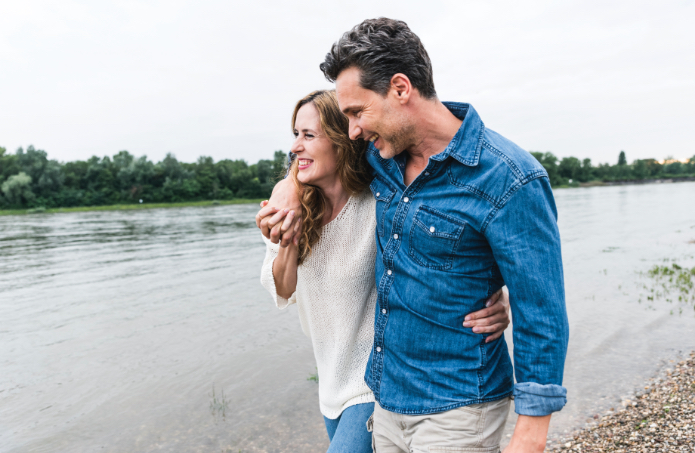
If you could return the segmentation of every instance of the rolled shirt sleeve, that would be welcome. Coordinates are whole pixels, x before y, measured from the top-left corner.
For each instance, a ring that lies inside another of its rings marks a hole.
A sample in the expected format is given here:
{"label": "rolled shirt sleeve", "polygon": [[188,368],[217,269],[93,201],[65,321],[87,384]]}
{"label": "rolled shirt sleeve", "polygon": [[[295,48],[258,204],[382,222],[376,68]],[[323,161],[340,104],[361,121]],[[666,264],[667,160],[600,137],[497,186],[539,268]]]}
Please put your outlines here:
{"label": "rolled shirt sleeve", "polygon": [[485,233],[502,276],[509,290],[513,321],[514,367],[516,382],[514,389],[515,410],[519,415],[542,416],[561,410],[566,402],[566,389],[562,386],[563,374],[569,335],[569,328],[565,303],[564,285],[560,238],[557,223],[557,212],[547,175],[536,175],[535,179],[520,184],[511,191],[507,202],[495,212],[491,213],[492,219],[488,224]]}

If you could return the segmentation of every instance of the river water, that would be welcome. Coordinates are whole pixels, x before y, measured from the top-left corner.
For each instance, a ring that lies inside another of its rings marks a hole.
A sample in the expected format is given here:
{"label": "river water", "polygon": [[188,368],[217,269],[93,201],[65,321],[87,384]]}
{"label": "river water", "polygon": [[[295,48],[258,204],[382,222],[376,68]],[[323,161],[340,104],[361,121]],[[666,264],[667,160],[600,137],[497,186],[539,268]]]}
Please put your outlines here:
{"label": "river water", "polygon": [[[255,205],[33,215],[0,217],[0,452],[138,452],[171,451],[200,452],[321,452],[328,444],[318,407],[316,382],[307,379],[316,372],[309,340],[301,333],[295,307],[279,312],[258,282],[264,247],[253,221]],[[556,434],[582,425],[589,416],[615,406],[664,365],[695,348],[695,313],[690,306],[679,316],[677,303],[645,301],[641,271],[674,260],[682,265],[695,266],[695,183],[556,190],[563,250],[571,338],[565,373],[569,404],[553,418],[550,431]]]}

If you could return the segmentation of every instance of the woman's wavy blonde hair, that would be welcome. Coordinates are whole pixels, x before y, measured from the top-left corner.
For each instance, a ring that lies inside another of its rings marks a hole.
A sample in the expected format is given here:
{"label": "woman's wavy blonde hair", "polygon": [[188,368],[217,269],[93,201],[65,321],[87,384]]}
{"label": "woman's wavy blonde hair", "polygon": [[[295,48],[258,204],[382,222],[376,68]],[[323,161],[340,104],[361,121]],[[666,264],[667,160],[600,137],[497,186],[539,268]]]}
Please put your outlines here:
{"label": "woman's wavy blonde hair", "polygon": [[[313,103],[319,114],[322,133],[332,142],[337,158],[337,177],[350,196],[361,193],[368,188],[371,178],[365,155],[367,148],[366,142],[361,139],[352,142],[349,137],[349,123],[347,118],[340,110],[336,95],[334,90],[319,90],[311,93],[303,98],[296,104],[292,117],[291,125],[294,133],[297,115],[300,108],[309,103]],[[302,230],[299,242],[299,252],[298,259],[299,265],[310,255],[312,248],[320,238],[320,231],[326,211],[327,205],[324,192],[318,187],[302,183],[297,179],[298,169],[298,163],[296,158],[290,169],[290,175],[298,188],[300,201],[302,208]]]}

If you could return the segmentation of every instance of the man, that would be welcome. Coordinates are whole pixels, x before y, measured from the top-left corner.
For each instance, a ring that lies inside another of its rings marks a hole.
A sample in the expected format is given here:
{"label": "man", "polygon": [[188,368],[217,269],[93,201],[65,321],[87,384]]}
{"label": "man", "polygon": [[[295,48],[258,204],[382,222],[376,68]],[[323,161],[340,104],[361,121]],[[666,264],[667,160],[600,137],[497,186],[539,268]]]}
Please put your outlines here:
{"label": "man", "polygon": [[[382,18],[360,23],[336,42],[320,66],[327,79],[335,82],[339,105],[350,121],[350,138],[371,141],[368,159],[376,175],[370,187],[377,202],[377,249],[376,280],[378,288],[374,343],[365,377],[376,398],[373,431],[376,452],[497,452],[512,396],[519,419],[505,453],[544,451],[551,413],[562,409],[567,399],[562,380],[569,331],[565,307],[563,276],[556,208],[545,169],[527,152],[485,126],[472,105],[440,102],[435,93],[430,59],[419,39],[404,22]],[[461,308],[471,312],[482,308],[487,297],[506,283],[508,287],[514,323],[514,371],[503,339],[485,343],[460,321]],[[272,219],[264,219],[264,233],[268,235]]]}

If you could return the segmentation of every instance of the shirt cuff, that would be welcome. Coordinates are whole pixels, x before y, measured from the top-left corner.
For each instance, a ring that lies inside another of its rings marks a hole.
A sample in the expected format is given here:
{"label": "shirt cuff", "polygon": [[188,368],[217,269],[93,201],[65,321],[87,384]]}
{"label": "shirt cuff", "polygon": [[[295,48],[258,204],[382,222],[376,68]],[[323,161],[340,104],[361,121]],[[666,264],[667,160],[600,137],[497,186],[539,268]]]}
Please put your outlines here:
{"label": "shirt cuff", "polygon": [[552,384],[543,385],[531,382],[515,384],[513,393],[514,397],[515,411],[518,415],[537,416],[545,416],[561,410],[567,402],[566,396],[567,392],[563,386]]}

